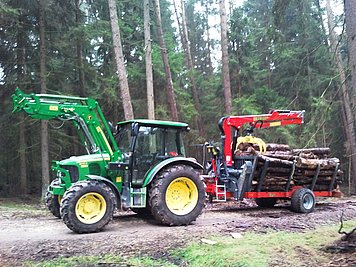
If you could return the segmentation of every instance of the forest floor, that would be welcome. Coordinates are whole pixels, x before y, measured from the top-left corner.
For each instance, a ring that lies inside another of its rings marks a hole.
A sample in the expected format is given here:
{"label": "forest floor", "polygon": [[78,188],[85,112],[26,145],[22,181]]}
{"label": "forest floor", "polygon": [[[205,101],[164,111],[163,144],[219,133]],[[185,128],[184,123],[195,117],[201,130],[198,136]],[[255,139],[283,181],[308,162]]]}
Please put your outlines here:
{"label": "forest floor", "polygon": [[[19,266],[26,265],[26,262],[35,262],[44,261],[60,257],[68,257],[84,255],[103,255],[108,254],[121,255],[125,257],[148,256],[153,259],[163,259],[170,260],[170,250],[182,247],[191,242],[214,236],[224,237],[235,233],[279,231],[292,232],[306,232],[322,225],[339,224],[342,212],[344,221],[356,219],[356,197],[352,198],[330,199],[320,199],[314,212],[309,214],[298,214],[290,211],[288,203],[282,203],[271,209],[263,209],[256,206],[253,201],[234,202],[209,204],[200,217],[192,225],[181,227],[168,227],[157,224],[152,218],[140,216],[129,211],[116,213],[113,219],[102,232],[90,234],[76,234],[70,231],[61,220],[48,214],[43,205],[12,202],[6,199],[0,199],[0,266]],[[330,266],[356,266],[355,250],[342,253],[334,253],[339,252],[337,244],[333,244]],[[318,266],[311,264],[307,266]],[[337,265],[342,263],[346,265]]]}

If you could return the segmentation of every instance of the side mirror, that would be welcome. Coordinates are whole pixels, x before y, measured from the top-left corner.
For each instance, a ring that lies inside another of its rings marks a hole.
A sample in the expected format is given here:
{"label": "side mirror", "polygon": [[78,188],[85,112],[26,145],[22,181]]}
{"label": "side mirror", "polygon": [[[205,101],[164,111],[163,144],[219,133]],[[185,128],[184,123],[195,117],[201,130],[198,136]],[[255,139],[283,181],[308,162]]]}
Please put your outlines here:
{"label": "side mirror", "polygon": [[137,136],[139,132],[139,127],[138,123],[133,123],[132,126],[131,132],[131,136]]}
{"label": "side mirror", "polygon": [[110,121],[108,121],[108,123],[111,133],[115,136],[118,132],[117,126],[114,126],[112,122]]}

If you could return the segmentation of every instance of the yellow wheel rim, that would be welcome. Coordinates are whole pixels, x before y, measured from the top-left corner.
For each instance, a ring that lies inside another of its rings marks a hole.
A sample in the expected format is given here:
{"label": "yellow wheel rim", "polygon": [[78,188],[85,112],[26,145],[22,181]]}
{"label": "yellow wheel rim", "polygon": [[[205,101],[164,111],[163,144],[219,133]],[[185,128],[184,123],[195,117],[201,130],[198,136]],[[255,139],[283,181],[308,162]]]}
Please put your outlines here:
{"label": "yellow wheel rim", "polygon": [[198,190],[195,184],[191,179],[184,177],[179,177],[172,181],[168,186],[166,193],[166,203],[169,210],[173,213],[177,215],[185,215],[191,212],[195,207],[198,201]]}
{"label": "yellow wheel rim", "polygon": [[103,196],[100,194],[94,192],[90,192],[82,196],[77,202],[75,212],[76,212],[76,216],[79,220],[80,221],[86,224],[91,224],[95,223],[99,221],[104,217],[106,210],[106,202]]}

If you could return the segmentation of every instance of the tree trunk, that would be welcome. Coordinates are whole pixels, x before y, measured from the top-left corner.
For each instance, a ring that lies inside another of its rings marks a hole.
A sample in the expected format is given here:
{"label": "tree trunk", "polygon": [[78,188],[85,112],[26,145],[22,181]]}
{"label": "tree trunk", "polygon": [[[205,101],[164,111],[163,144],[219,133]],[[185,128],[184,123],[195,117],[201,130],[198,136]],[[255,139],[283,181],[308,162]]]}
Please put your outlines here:
{"label": "tree trunk", "polygon": [[345,12],[345,16],[346,28],[347,38],[349,53],[348,52],[349,58],[349,65],[351,74],[352,86],[352,91],[355,92],[356,88],[356,0],[345,0],[344,2]]}
{"label": "tree trunk", "polygon": [[27,194],[28,190],[26,189],[28,188],[27,183],[27,163],[26,148],[27,148],[26,144],[26,140],[25,138],[26,134],[25,127],[25,122],[24,124],[25,119],[23,114],[21,114],[20,117],[20,131],[19,136],[20,134],[19,142],[20,152],[19,150],[20,158],[20,190],[21,194]]}
{"label": "tree trunk", "polygon": [[[41,93],[43,94],[47,93],[46,80],[47,71],[46,68],[46,52],[45,29],[45,11],[47,4],[47,0],[40,0],[39,15],[40,40],[40,81]],[[49,182],[50,173],[49,172],[49,165],[48,132],[48,120],[41,120],[41,146],[42,168],[42,198],[44,198]]]}
{"label": "tree trunk", "polygon": [[174,92],[172,79],[167,50],[166,45],[164,40],[164,36],[163,32],[161,19],[160,4],[159,0],[153,0],[154,9],[155,9],[156,20],[158,35],[158,39],[160,47],[162,59],[163,60],[164,68],[166,79],[166,83],[167,99],[170,110],[171,115],[171,119],[175,121],[178,121],[179,119],[177,107],[176,100]]}
{"label": "tree trunk", "polygon": [[153,83],[152,60],[152,50],[151,41],[152,43],[151,36],[150,27],[151,23],[150,18],[150,4],[149,0],[144,0],[144,26],[145,48],[145,52],[146,74],[147,97],[147,99],[148,119],[154,120],[155,118],[154,94]]}
{"label": "tree trunk", "polygon": [[[355,128],[349,94],[346,85],[346,76],[342,59],[340,51],[338,45],[335,30],[334,32],[333,15],[332,10],[330,4],[330,0],[327,0],[327,5],[328,24],[330,33],[329,35],[332,51],[335,55],[335,59],[338,69],[341,81],[341,90],[339,90],[339,97],[342,101],[343,111],[342,113],[345,118],[342,120],[346,122],[344,126],[345,133],[347,141],[347,153],[349,154],[351,166],[350,168],[351,172],[348,176],[352,178],[351,183],[351,192],[356,193],[356,139]],[[352,78],[353,92],[356,88],[356,55],[352,55],[352,53],[356,53],[356,40],[348,40],[349,47],[350,63],[350,67]],[[347,6],[346,2],[347,3],[354,2],[356,5],[356,1],[345,1],[345,7],[346,21],[352,25],[347,25],[347,28],[353,29],[353,37],[356,38],[356,18],[347,18],[350,14],[346,14],[346,10],[351,11],[351,6]],[[356,7],[352,5],[352,11],[354,12],[351,16],[356,17]],[[350,48],[351,45],[354,48]]]}
{"label": "tree trunk", "polygon": [[317,8],[318,19],[322,30],[322,34],[323,33],[325,37],[324,36],[323,41],[326,46],[328,45],[328,41],[327,36],[328,35],[325,28],[323,20],[323,12],[320,4],[320,0],[315,0],[315,4]]}
{"label": "tree trunk", "polygon": [[123,106],[125,119],[128,120],[133,119],[134,117],[130,94],[125,65],[122,46],[121,41],[120,30],[118,22],[117,9],[116,4],[116,0],[108,0],[109,9],[110,15],[110,19],[113,37],[113,45],[116,63],[118,79],[119,79],[120,90]]}
{"label": "tree trunk", "polygon": [[214,69],[213,66],[211,58],[211,42],[210,35],[209,16],[209,1],[205,1],[204,7],[205,7],[206,25],[205,24],[206,29],[207,45],[207,60],[206,58],[207,66],[209,71],[208,74],[210,75],[212,74]]}
{"label": "tree trunk", "polygon": [[[25,130],[25,118],[22,112],[20,116],[19,133],[19,145],[20,167],[20,184],[19,188],[21,194],[27,194],[27,160],[26,151],[27,145],[26,147]],[[17,33],[17,47],[16,51],[17,55],[17,81],[21,88],[25,81],[26,76],[25,65],[26,58],[25,57],[25,47],[24,36],[23,31],[19,30]],[[19,18],[19,26],[24,24],[22,13]]]}
{"label": "tree trunk", "polygon": [[222,60],[223,82],[224,89],[225,105],[225,114],[227,115],[231,115],[232,111],[232,103],[231,88],[230,81],[229,64],[228,49],[227,26],[227,18],[225,4],[225,0],[219,0],[220,15],[221,23],[221,38]]}
{"label": "tree trunk", "polygon": [[[83,68],[83,47],[82,43],[83,41],[81,35],[77,37],[76,44],[77,56],[77,65],[78,81],[79,79],[78,86],[78,94],[83,97],[85,96],[85,76]],[[75,3],[75,8],[76,24],[79,28],[82,23],[82,16],[80,8],[80,4],[81,0],[76,0]]]}
{"label": "tree trunk", "polygon": [[188,75],[191,85],[191,89],[195,110],[197,111],[197,115],[195,118],[195,123],[198,129],[200,136],[205,136],[203,125],[203,121],[201,115],[201,106],[198,92],[196,82],[194,70],[194,66],[192,58],[190,45],[187,27],[185,12],[185,8],[183,0],[179,3],[181,4],[181,14],[182,22],[180,22],[178,12],[175,1],[173,2],[180,34],[183,48],[185,53],[185,58],[186,66],[188,70]]}

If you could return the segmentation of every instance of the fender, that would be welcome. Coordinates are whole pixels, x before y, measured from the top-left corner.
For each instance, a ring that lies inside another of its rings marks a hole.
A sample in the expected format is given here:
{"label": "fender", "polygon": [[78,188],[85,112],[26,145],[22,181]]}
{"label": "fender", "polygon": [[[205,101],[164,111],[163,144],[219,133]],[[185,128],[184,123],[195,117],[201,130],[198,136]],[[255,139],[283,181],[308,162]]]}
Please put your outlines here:
{"label": "fender", "polygon": [[121,209],[121,195],[115,184],[110,180],[104,177],[96,175],[87,175],[85,176],[89,179],[87,180],[95,180],[100,181],[106,184],[112,189],[114,194],[115,194],[117,204],[117,208]]}
{"label": "fender", "polygon": [[146,173],[144,180],[143,187],[145,187],[149,184],[150,184],[153,179],[158,172],[164,168],[170,165],[177,164],[183,164],[188,165],[194,168],[194,169],[198,169],[203,170],[203,166],[197,162],[194,158],[176,157],[172,157],[161,162],[156,165]]}

